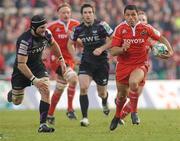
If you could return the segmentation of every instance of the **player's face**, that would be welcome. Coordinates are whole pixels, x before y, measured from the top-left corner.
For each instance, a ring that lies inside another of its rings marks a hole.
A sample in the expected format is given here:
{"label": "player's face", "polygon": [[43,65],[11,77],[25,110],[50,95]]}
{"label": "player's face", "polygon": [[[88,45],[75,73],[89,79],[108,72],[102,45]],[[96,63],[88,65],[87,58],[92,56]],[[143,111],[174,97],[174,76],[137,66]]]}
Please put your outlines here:
{"label": "player's face", "polygon": [[134,27],[138,21],[138,15],[136,10],[128,10],[128,8],[124,14],[124,17],[126,21],[130,26]]}
{"label": "player's face", "polygon": [[68,7],[63,7],[59,9],[58,13],[60,20],[61,20],[67,23],[70,19],[71,15],[71,9]]}
{"label": "player's face", "polygon": [[46,24],[39,26],[36,30],[36,34],[43,37],[45,36],[45,32],[47,28],[47,24]]}
{"label": "player's face", "polygon": [[90,24],[94,22],[94,17],[95,19],[93,9],[91,7],[87,7],[85,8],[84,8],[82,13],[82,17],[85,23]]}
{"label": "player's face", "polygon": [[147,16],[143,14],[139,14],[138,18],[139,16],[139,21],[142,23],[147,24]]}

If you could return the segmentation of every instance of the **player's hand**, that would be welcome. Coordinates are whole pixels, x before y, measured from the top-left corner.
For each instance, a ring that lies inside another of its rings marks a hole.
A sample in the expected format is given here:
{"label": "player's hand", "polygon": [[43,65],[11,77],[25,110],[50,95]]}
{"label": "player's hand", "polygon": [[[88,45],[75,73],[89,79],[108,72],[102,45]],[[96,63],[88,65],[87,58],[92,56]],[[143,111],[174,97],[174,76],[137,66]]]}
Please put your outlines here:
{"label": "player's hand", "polygon": [[98,48],[96,48],[93,52],[94,55],[97,56],[101,55],[101,54],[104,50],[100,47]]}
{"label": "player's hand", "polygon": [[81,61],[80,57],[76,56],[74,57],[73,58],[74,62],[76,65],[80,65]]}
{"label": "player's hand", "polygon": [[122,46],[123,51],[125,52],[129,49],[131,44],[127,42],[124,42]]}
{"label": "player's hand", "polygon": [[168,50],[165,54],[161,54],[157,56],[161,58],[163,59],[167,59],[173,56],[173,52],[169,51]]}
{"label": "player's hand", "polygon": [[79,37],[76,42],[76,45],[79,47],[83,47],[84,46],[82,41]]}
{"label": "player's hand", "polygon": [[37,87],[41,94],[42,92],[43,94],[48,92],[49,90],[48,82],[47,84],[46,81],[47,80],[35,78],[32,82],[34,86],[35,85]]}
{"label": "player's hand", "polygon": [[59,66],[61,66],[62,74],[64,74],[65,73],[67,68],[65,63],[64,59],[60,60],[59,60],[61,65]]}

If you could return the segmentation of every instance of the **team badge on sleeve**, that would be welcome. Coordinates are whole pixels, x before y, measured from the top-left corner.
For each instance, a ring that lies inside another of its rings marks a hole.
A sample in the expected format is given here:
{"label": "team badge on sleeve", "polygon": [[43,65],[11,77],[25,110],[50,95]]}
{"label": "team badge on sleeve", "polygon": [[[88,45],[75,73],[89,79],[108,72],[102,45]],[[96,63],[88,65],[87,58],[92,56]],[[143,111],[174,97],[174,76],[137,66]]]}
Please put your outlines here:
{"label": "team badge on sleeve", "polygon": [[113,33],[113,31],[109,25],[105,22],[104,21],[100,23],[104,28],[109,35]]}
{"label": "team badge on sleeve", "polygon": [[75,28],[73,28],[71,34],[70,35],[70,39],[72,39],[73,41],[74,37]]}

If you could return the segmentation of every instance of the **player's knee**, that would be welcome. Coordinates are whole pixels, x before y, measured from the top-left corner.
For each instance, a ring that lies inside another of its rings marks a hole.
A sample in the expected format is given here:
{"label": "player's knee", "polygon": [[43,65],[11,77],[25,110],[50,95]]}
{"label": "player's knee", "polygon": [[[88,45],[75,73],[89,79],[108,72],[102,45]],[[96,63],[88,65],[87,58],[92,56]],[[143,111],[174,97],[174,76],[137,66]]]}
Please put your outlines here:
{"label": "player's knee", "polygon": [[50,95],[50,89],[48,89],[44,91],[44,94],[48,96]]}
{"label": "player's knee", "polygon": [[98,96],[104,98],[106,97],[107,93],[106,91],[98,91]]}
{"label": "player's knee", "polygon": [[67,84],[67,82],[65,81],[57,81],[56,88],[57,90],[62,91],[66,88]]}
{"label": "player's knee", "polygon": [[75,86],[77,85],[78,80],[77,76],[72,77],[69,81],[68,81],[70,85]]}
{"label": "player's knee", "polygon": [[138,88],[138,82],[134,81],[131,81],[129,84],[129,86],[132,91],[136,91]]}
{"label": "player's knee", "polygon": [[14,90],[13,88],[12,93],[12,100],[13,104],[18,105],[22,103],[24,95],[24,89],[20,90]]}
{"label": "player's knee", "polygon": [[69,67],[65,73],[64,74],[64,79],[68,81],[69,83],[69,81],[73,81],[74,79],[74,81],[78,79],[77,76],[76,72],[71,68]]}
{"label": "player's knee", "polygon": [[12,100],[13,104],[18,105],[20,105],[22,103],[23,99],[23,95],[20,96],[12,95]]}
{"label": "player's knee", "polygon": [[20,105],[22,102],[22,100],[18,99],[14,99],[13,102],[14,105]]}
{"label": "player's knee", "polygon": [[127,96],[126,95],[122,95],[116,98],[121,101],[127,99]]}
{"label": "player's knee", "polygon": [[85,89],[81,88],[80,91],[81,96],[82,95],[87,94],[87,89]]}

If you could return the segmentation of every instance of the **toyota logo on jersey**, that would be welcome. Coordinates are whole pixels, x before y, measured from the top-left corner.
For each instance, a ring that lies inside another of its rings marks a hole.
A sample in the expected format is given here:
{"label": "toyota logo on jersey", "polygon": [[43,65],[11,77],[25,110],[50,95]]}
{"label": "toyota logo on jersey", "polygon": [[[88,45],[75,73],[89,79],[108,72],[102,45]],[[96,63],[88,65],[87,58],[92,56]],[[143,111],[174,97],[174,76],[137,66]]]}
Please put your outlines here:
{"label": "toyota logo on jersey", "polygon": [[123,39],[124,42],[127,42],[131,44],[135,44],[144,43],[145,42],[144,39]]}

